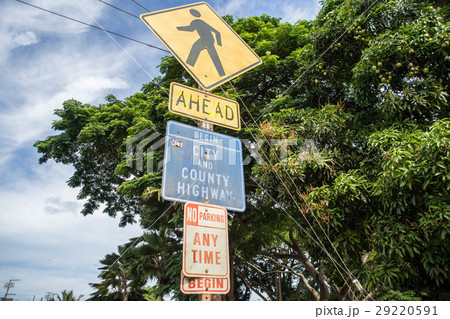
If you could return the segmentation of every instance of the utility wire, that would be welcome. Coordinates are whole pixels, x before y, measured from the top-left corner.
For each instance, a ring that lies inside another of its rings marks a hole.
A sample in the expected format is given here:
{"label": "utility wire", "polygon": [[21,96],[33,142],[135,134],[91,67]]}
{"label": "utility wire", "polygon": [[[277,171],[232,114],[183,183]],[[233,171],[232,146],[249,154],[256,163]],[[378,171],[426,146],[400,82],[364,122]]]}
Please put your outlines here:
{"label": "utility wire", "polygon": [[[149,78],[153,79],[154,77],[148,73],[146,69],[121,45],[108,33],[106,31],[100,23],[91,15],[86,11],[84,7],[80,5],[80,4],[77,0],[73,0],[87,16],[97,24],[102,30],[106,32],[106,33],[111,39],[111,40],[115,42],[117,46],[118,46],[128,55],[130,59],[144,71],[149,77]],[[159,87],[167,94],[168,94],[166,90],[158,83]]]}
{"label": "utility wire", "polygon": [[[351,25],[318,57],[314,62],[310,64],[306,70],[284,91],[282,95],[283,95],[293,87],[324,55],[330,50],[332,46],[340,40],[357,21],[371,9],[379,0],[375,0],[363,13],[359,15]],[[332,247],[345,267],[346,268],[346,272],[352,279],[356,279],[349,269],[327,234],[318,220],[316,216],[313,215],[314,218],[330,243]],[[238,97],[246,109],[253,121],[256,126],[260,128],[257,122],[264,114],[268,112],[275,102],[276,100],[272,102],[263,114],[262,114],[255,120],[246,105],[241,98],[231,82],[229,82],[233,89],[235,93]],[[300,208],[282,179],[281,178],[275,168],[271,165],[273,170],[276,174],[278,178],[283,185],[286,189],[301,213],[311,228],[308,220]],[[284,170],[287,174],[290,180],[295,187],[298,195],[302,198],[300,192],[288,171],[284,167]],[[310,209],[309,205],[303,197],[303,199],[307,207]],[[268,143],[270,150],[274,151],[269,142]],[[277,158],[279,162],[280,160],[275,151],[274,153]],[[255,140],[256,141],[255,137],[253,135],[249,130],[250,133]],[[264,138],[268,142],[266,137],[263,133]],[[267,159],[268,159],[264,151],[263,153]],[[244,123],[248,129],[248,125],[244,122]],[[269,160],[267,161],[271,164]],[[316,237],[320,240],[318,236]]]}
{"label": "utility wire", "polygon": [[[310,222],[292,194],[284,181],[279,174],[277,170],[273,165],[267,155],[265,151],[261,151],[279,180],[290,196],[293,202],[305,220],[319,242],[314,240],[330,259],[333,264],[343,280],[347,286],[351,289],[351,286],[347,282],[344,276],[339,269],[340,267],[352,280],[358,280],[349,269],[345,262],[335,247],[335,246],[323,228],[320,222],[317,217],[312,214],[317,223],[322,231],[325,235],[337,255],[343,264],[345,269],[334,259],[328,251],[320,238],[312,226]],[[310,211],[311,209],[305,199],[300,196],[301,194],[291,176],[283,166],[283,168],[285,171],[292,183],[295,187],[300,198],[302,198]],[[283,210],[304,232],[310,236],[302,226],[280,205]],[[233,88],[236,94],[248,112],[250,112],[245,104],[234,87],[230,81],[230,84]],[[250,130],[248,125],[243,121],[244,124],[254,140],[256,141],[256,138]],[[261,186],[256,180],[251,178],[256,182],[260,188],[264,190]],[[277,158],[279,162],[281,162],[275,151],[274,153]],[[273,150],[268,142],[270,150],[274,151]],[[278,204],[273,198],[269,195],[277,204]],[[227,93],[224,91],[225,95]]]}
{"label": "utility wire", "polygon": [[137,2],[138,1],[130,0],[148,12],[151,11],[147,9]]}
{"label": "utility wire", "polygon": [[[337,262],[328,252],[323,246],[323,244],[321,241],[320,243],[309,233],[307,231],[282,205],[273,198],[255,178],[251,178],[258,186],[261,189],[265,191],[265,194],[267,194],[275,204],[279,206],[289,218],[293,219],[292,220],[303,232],[305,234],[321,249],[324,250],[324,251],[331,260],[334,265],[339,267],[340,268],[346,273],[346,269]],[[344,277],[343,279],[346,285],[348,285]],[[340,269],[337,269],[341,276],[342,278],[342,275],[339,270]],[[367,294],[369,293],[363,288]],[[304,215],[305,219],[307,218]],[[350,278],[352,277],[349,274]],[[319,240],[320,242],[320,238],[318,238]],[[351,287],[349,287],[350,289],[351,291]]]}
{"label": "utility wire", "polygon": [[[269,192],[266,191],[263,187],[256,179],[252,177],[251,179],[257,184],[259,188],[265,191],[265,194],[267,194],[273,202],[281,208],[284,212],[303,232],[304,233],[316,244],[317,244],[319,248],[323,248],[323,244],[321,241],[320,243],[309,233],[307,231],[282,205],[271,196]],[[329,256],[332,260],[334,260],[337,265],[344,271],[346,270],[340,265],[337,262],[333,257]]]}
{"label": "utility wire", "polygon": [[125,10],[119,8],[113,5],[102,0],[98,0],[98,1],[115,9],[129,15],[134,17],[138,19],[140,19],[139,17]]}
{"label": "utility wire", "polygon": [[[356,22],[370,10],[371,10],[378,1],[379,0],[375,0],[363,13],[359,15],[351,25],[312,63],[308,67],[283,93],[282,96],[293,87],[331,48],[331,47],[341,39]],[[328,240],[341,261],[344,265],[346,269],[346,273],[353,279],[357,279],[351,272],[344,261],[320,223],[315,215],[312,215],[318,224]],[[268,112],[275,102],[276,100],[272,102],[266,110],[255,120],[247,107],[241,98],[231,82],[229,82],[233,89],[235,93],[238,97],[246,109],[253,121],[256,126],[260,129],[260,127],[257,122],[262,116]],[[275,168],[271,165],[273,170],[294,201],[300,211],[310,227],[312,228],[308,220],[298,205],[287,187],[279,175]],[[298,195],[303,199],[307,207],[311,209],[305,199],[301,197],[301,194],[297,186],[288,171],[284,167],[284,169],[290,180],[295,187]],[[268,143],[270,150],[274,151],[269,142]],[[280,160],[275,151],[274,153],[280,162]],[[263,153],[268,160],[268,157],[263,150]],[[250,133],[255,140],[256,140],[250,130],[249,131]],[[263,134],[263,135],[267,142],[267,137]],[[327,251],[326,252],[328,256],[332,258]],[[320,242],[320,238],[315,234],[318,239]],[[243,121],[247,128],[248,129],[247,124]],[[267,161],[271,164],[269,160]],[[316,232],[312,229],[314,233]]]}
{"label": "utility wire", "polygon": [[[344,276],[339,269],[333,258],[326,248],[322,241],[307,218],[286,184],[279,174],[276,168],[274,167],[266,153],[263,150],[263,154],[270,166],[273,171],[280,182],[287,191],[298,210],[302,215],[310,228],[319,242],[320,242],[320,246],[325,253],[331,260],[337,270],[347,286],[351,288]],[[244,124],[254,140],[256,141],[256,137],[253,134],[244,120],[243,122]],[[235,93],[240,97],[236,90]],[[242,104],[242,98],[241,101]]]}
{"label": "utility wire", "polygon": [[[307,221],[308,225],[322,244],[324,250],[331,259],[332,257],[328,252],[317,234],[301,208],[290,191],[288,187],[279,174],[264,151],[263,152],[265,157],[280,181],[294,202],[296,206],[306,221]],[[320,222],[314,214],[311,214],[328,240],[332,247],[335,252],[343,264],[346,270],[347,275],[352,279],[356,279],[349,269],[325,230],[323,228]],[[294,186],[297,194],[304,202],[309,210],[311,210],[307,202],[301,195],[301,193],[297,186],[292,177],[284,166],[285,165],[281,165],[281,166],[291,182]],[[243,105],[258,128],[260,128],[246,105],[239,95],[237,91],[231,82],[229,82],[240,101]],[[263,133],[264,138],[268,144],[270,149],[274,154],[279,163],[281,161],[276,152],[274,152],[272,147],[266,137]],[[256,139],[249,129],[246,123],[244,122],[245,125],[254,139]],[[347,284],[345,278],[343,278],[346,283]],[[332,262],[335,263],[333,259]]]}
{"label": "utility wire", "polygon": [[[302,77],[328,52],[333,46],[336,43],[343,37],[354,24],[369,12],[378,1],[379,0],[374,0],[364,12],[360,14],[346,30],[337,38],[333,42],[318,58],[314,60],[300,76],[281,94],[283,95],[291,89],[295,84],[299,82]],[[347,274],[353,279],[357,279],[352,273],[349,269],[333,243],[314,214],[312,215],[330,243],[333,249],[341,261],[344,265],[346,269]],[[234,87],[230,81],[230,84],[249,114],[255,125],[260,129],[257,121],[265,114],[270,110],[276,100],[272,102],[266,110],[255,120],[249,110],[245,104],[242,100]],[[311,211],[309,205],[306,201],[302,196],[297,186],[292,177],[287,170],[283,167],[292,184],[293,184],[300,198],[302,198],[304,202]],[[279,162],[280,160],[276,152],[274,152],[274,153],[277,158]],[[270,150],[273,151],[273,149],[269,143],[268,143]],[[266,136],[263,134],[264,139],[268,142]],[[302,211],[302,215],[306,218]]]}
{"label": "utility wire", "polygon": [[[108,35],[111,34],[133,41],[134,41],[159,50],[170,53],[170,51],[154,46],[132,38],[119,34],[115,32],[104,29],[104,28],[89,24],[46,9],[40,7],[20,0],[15,0],[19,2],[49,13],[59,16],[84,25],[106,32]],[[326,54],[333,45],[342,38],[345,34],[353,25],[356,21],[346,30],[313,62],[282,94],[283,95],[293,87],[317,62],[322,56]],[[137,16],[101,0],[99,1],[115,9],[130,15],[134,17],[140,19]],[[272,165],[272,168],[277,175],[280,180],[287,190],[291,197],[292,195],[288,189],[274,167]],[[269,111],[272,106],[273,105],[269,105],[265,112],[259,116],[257,120],[252,117],[255,124],[259,127],[256,121],[262,116]],[[375,0],[364,13],[359,16],[363,15],[373,7],[378,0]],[[332,260],[333,264],[336,261],[332,258],[326,250],[322,243],[323,248],[327,254]],[[150,11],[135,1],[131,0],[136,4],[148,11]],[[299,210],[299,211],[303,213],[294,198],[293,199]],[[233,88],[234,90],[243,104],[243,102],[239,95],[234,87]],[[326,233],[325,234],[335,250],[336,249],[329,238]],[[303,215],[314,232],[315,232],[309,222],[304,215]],[[249,113],[251,116],[251,114],[245,104],[244,105]],[[342,257],[338,254],[338,255],[343,263]],[[356,278],[350,273],[350,277]],[[318,222],[319,226],[323,229],[320,223]],[[248,127],[244,121],[244,123],[248,130]],[[288,174],[292,182],[292,177]],[[167,212],[165,212],[159,217],[161,217]],[[254,136],[252,133],[252,137],[256,140]],[[316,233],[316,237],[320,240]],[[292,216],[288,215],[294,220]],[[348,269],[344,262],[345,267]],[[274,101],[270,104],[272,104],[276,101]],[[267,155],[264,153],[267,159]],[[268,159],[269,164],[271,162]],[[343,278],[346,284],[345,278]]]}
{"label": "utility wire", "polygon": [[112,34],[126,39],[132,41],[145,45],[154,49],[156,49],[164,52],[171,53],[171,52],[165,49],[146,43],[120,34],[100,27],[90,24],[84,22],[64,15],[55,12],[29,3],[21,0],[16,0],[16,1],[21,3],[35,8],[48,13],[76,22],[95,29],[106,32],[108,34]]}

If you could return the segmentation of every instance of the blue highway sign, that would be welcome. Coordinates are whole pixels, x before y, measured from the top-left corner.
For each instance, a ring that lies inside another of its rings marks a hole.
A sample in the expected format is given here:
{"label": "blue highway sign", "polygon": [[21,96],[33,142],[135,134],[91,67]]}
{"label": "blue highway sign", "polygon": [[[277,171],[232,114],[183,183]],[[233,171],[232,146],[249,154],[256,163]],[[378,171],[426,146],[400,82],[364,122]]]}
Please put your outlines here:
{"label": "blue highway sign", "polygon": [[169,121],[167,125],[162,184],[162,197],[167,200],[179,202],[191,202],[206,203],[224,207],[230,210],[241,212],[245,211],[245,194],[242,153],[242,144],[240,139],[194,127],[173,121]]}

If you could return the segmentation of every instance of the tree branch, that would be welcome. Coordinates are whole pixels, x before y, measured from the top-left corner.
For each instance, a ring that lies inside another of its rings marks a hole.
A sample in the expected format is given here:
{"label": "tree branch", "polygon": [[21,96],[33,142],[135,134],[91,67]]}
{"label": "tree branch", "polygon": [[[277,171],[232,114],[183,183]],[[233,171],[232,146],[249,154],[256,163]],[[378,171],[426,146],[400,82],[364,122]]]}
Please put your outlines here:
{"label": "tree branch", "polygon": [[298,254],[298,261],[302,262],[311,278],[318,284],[320,293],[320,300],[328,300],[330,295],[330,291],[328,286],[325,282],[323,274],[321,274],[316,270],[314,266],[305,255],[301,249],[299,244],[296,240],[293,235],[292,230],[289,230],[289,236],[290,242],[281,237],[279,238]]}
{"label": "tree branch", "polygon": [[254,292],[265,301],[267,301],[269,300],[265,297],[258,291],[254,288],[253,287],[245,277],[239,270],[235,268],[235,271],[237,275],[241,278],[246,286]]}
{"label": "tree branch", "polygon": [[[286,265],[282,265],[285,267],[290,270],[290,272],[300,277],[306,288],[314,297],[318,302],[320,299],[320,294],[310,285],[309,284],[305,276],[301,273],[296,272],[292,267]],[[270,260],[277,264],[279,264],[277,261],[269,257],[268,257]]]}
{"label": "tree branch", "polygon": [[299,256],[297,255],[291,254],[275,253],[263,252],[260,254],[267,257],[271,257],[283,259],[292,259],[299,260]]}

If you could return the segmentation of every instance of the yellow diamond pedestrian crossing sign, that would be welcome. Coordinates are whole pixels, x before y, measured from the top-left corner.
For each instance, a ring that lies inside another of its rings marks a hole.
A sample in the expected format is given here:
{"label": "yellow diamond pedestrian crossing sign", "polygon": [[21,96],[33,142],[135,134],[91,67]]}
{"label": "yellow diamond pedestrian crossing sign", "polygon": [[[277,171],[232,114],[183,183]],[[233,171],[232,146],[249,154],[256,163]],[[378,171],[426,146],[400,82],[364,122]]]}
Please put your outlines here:
{"label": "yellow diamond pedestrian crossing sign", "polygon": [[193,77],[203,89],[210,90],[261,64],[261,59],[217,13],[205,1],[192,4],[143,14],[139,17],[154,33]]}

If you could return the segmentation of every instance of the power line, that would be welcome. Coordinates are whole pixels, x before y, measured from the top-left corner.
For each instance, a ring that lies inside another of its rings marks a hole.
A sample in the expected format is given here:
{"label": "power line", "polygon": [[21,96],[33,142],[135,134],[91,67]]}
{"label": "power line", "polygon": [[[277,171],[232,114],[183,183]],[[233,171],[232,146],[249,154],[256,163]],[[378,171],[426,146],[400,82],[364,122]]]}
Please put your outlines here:
{"label": "power line", "polygon": [[[84,25],[100,30],[104,31],[107,33],[113,34],[127,39],[133,41],[146,45],[150,47],[164,51],[170,53],[169,51],[162,49],[140,41],[119,34],[94,25],[88,24],[78,20],[68,17],[46,9],[30,4],[20,0],[15,0],[17,1],[47,12],[48,12]],[[331,46],[339,40],[348,30],[348,28],[341,36],[337,38],[335,42],[314,61],[291,85],[288,89],[285,90],[283,94],[284,94],[293,86],[299,81],[302,76],[307,73],[316,62],[329,50]],[[115,9],[130,15],[134,17],[140,19],[137,16],[101,0],[99,1]],[[131,0],[136,4],[148,11],[148,10],[135,1]],[[378,0],[377,0],[365,11],[367,12]],[[289,189],[285,186],[291,196],[293,195],[289,191]],[[258,125],[253,117],[252,118],[258,127]],[[266,112],[271,108],[270,104]],[[288,175],[292,182],[292,177],[288,174]],[[348,271],[349,271],[347,267],[344,262],[344,264]],[[298,208],[300,208],[297,203],[296,204]],[[319,240],[321,239],[316,235]],[[343,261],[339,254],[338,255],[341,259]],[[165,214],[163,213],[160,217]],[[279,177],[282,182],[281,177]],[[334,245],[333,247],[336,251]],[[330,240],[328,237],[327,235],[328,240]],[[258,119],[262,116],[261,115]],[[298,187],[297,190],[298,193]]]}
{"label": "power line", "polygon": [[[322,242],[320,243],[309,233],[307,231],[291,214],[289,214],[285,208],[271,196],[269,192],[267,192],[257,180],[253,178],[251,178],[258,186],[260,189],[264,190],[266,194],[270,197],[272,201],[282,209],[287,216],[292,219],[292,220],[303,232],[305,234],[321,249],[325,251],[325,252],[332,261],[332,263],[340,268],[345,272],[347,271],[330,255],[328,253],[325,248],[325,250],[324,250]],[[354,284],[356,280],[359,283],[358,279],[350,272],[350,278],[355,277],[352,281]],[[367,296],[370,295],[363,287],[357,287],[360,292],[363,290],[367,293]],[[343,278],[344,282],[348,285],[345,279],[346,278]],[[340,269],[337,269],[340,274],[342,275],[339,270]],[[286,265],[283,266],[287,267]]]}
{"label": "power line", "polygon": [[[278,179],[286,190],[295,205],[305,220],[319,242],[315,241],[330,259],[333,264],[343,280],[347,286],[351,289],[351,286],[347,282],[344,276],[341,272],[338,267],[340,267],[352,280],[352,282],[359,281],[352,273],[330,239],[328,235],[323,228],[321,224],[318,220],[316,216],[313,216],[320,228],[325,235],[337,255],[343,264],[345,269],[340,265],[337,262],[331,255],[328,251],[320,238],[312,226],[310,222],[303,211],[290,191],[288,187],[275,168],[271,162],[265,151],[261,151],[269,164],[271,168],[275,173]],[[234,87],[230,81],[229,83],[233,89],[235,93],[250,115],[254,121],[255,121],[246,105],[241,98],[237,91]],[[289,177],[289,178],[296,189],[298,195],[302,198],[297,186],[287,170],[283,167],[284,170]],[[283,210],[301,229],[305,231],[300,225],[287,211]],[[255,137],[249,128],[249,126],[243,121],[244,124],[254,140],[256,141]],[[281,161],[275,151],[274,153],[280,163]],[[311,209],[305,199],[303,199],[307,207]],[[273,149],[268,142],[270,150],[274,150]],[[228,96],[228,95],[222,88],[223,92]],[[267,138],[263,135],[267,142]],[[258,128],[257,123],[255,122]]]}
{"label": "power line", "polygon": [[[305,218],[308,223],[308,224],[316,236],[319,241],[321,242],[322,246],[323,249],[326,253],[331,259],[334,264],[335,264],[336,268],[348,286],[347,282],[342,274],[339,270],[334,260],[324,246],[319,237],[315,232],[308,220],[304,215],[295,199],[281,178],[276,171],[274,167],[272,167],[275,172],[277,173],[277,177],[279,178],[283,185],[285,187],[295,203],[297,207],[302,214]],[[337,251],[333,244],[315,216],[314,216],[319,224],[319,225],[336,252],[343,263],[347,270],[347,274],[349,274],[350,278],[354,277],[349,270],[342,258]],[[290,86],[292,87],[300,78],[299,76],[294,83]],[[248,109],[244,103],[244,105],[249,113],[250,113]],[[289,174],[289,176],[292,182],[292,178]],[[326,53],[328,51],[325,51],[322,55]],[[309,67],[311,68],[314,64],[314,63]],[[237,95],[237,91],[233,88]],[[134,246],[135,243],[134,243],[130,246]],[[108,4],[103,1],[100,2]],[[256,121],[255,120],[252,116],[253,121]],[[298,187],[297,189],[297,194],[298,192]],[[255,137],[252,134],[253,138]],[[341,38],[343,35],[342,33]],[[289,86],[288,91],[290,88]],[[242,98],[241,101],[242,103]]]}
{"label": "power line", "polygon": [[[304,213],[287,186],[271,162],[269,158],[263,150],[263,153],[268,162],[282,184],[287,191],[290,196],[298,209],[321,244],[322,244],[323,248],[327,255],[331,258],[334,264],[334,261],[330,254],[329,254],[321,240],[315,231]],[[317,218],[313,213],[312,215],[322,231],[330,243],[335,252],[347,270],[346,273],[353,279],[353,275],[346,265],[344,261],[337,250]],[[230,84],[248,113],[258,128],[260,128],[246,105],[231,82]],[[281,166],[291,182],[294,186],[297,194],[301,199],[301,193],[297,186],[292,177],[283,165]],[[268,144],[271,151],[274,151],[266,136],[263,134],[264,138]],[[248,125],[244,122],[245,125],[256,142],[256,140],[253,134],[249,129]],[[281,164],[281,160],[276,152],[273,152],[276,158]],[[311,208],[304,198],[304,202],[311,211]],[[346,282],[345,278],[342,279]]]}
{"label": "power line", "polygon": [[[329,51],[331,47],[341,39],[355,23],[358,19],[366,14],[379,0],[375,0],[350,26],[312,63],[308,67],[283,93],[282,96],[293,87],[318,61],[323,56]],[[325,248],[322,242],[312,227],[310,223],[294,198],[287,186],[281,178],[276,170],[271,163],[264,151],[263,153],[280,181],[292,199],[313,232],[322,245],[325,252],[331,259],[334,265],[337,266],[334,260]],[[351,279],[356,279],[356,278],[349,269],[341,256],[318,220],[316,216],[312,215],[330,243],[333,249],[347,270],[344,270]],[[262,116],[270,110],[276,100],[269,104],[265,111],[255,120],[251,113],[236,90],[231,82],[229,82],[239,99],[246,109],[254,123],[259,129],[260,127],[257,122]],[[301,194],[298,188],[288,171],[284,167],[284,169],[295,188],[301,198]],[[310,209],[309,204],[303,199],[307,207]],[[279,162],[280,160],[275,151],[274,153]],[[256,140],[253,134],[249,131],[252,137]],[[274,150],[273,149],[268,142],[270,150]],[[263,135],[267,142],[267,137],[263,134]],[[345,278],[341,275],[347,285]],[[248,128],[247,124],[244,122],[245,126]],[[339,269],[336,267],[339,273],[340,273]]]}
{"label": "power line", "polygon": [[[128,55],[130,59],[144,71],[149,77],[149,78],[153,79],[153,78],[141,64],[121,45],[108,33],[106,31],[100,23],[91,15],[85,9],[77,0],[73,0],[87,16],[95,22],[101,30],[105,31],[108,36],[109,36],[111,40],[115,42],[117,46],[118,46]],[[164,88],[159,84],[158,84],[163,91],[167,94],[168,94]]]}
{"label": "power line", "polygon": [[137,2],[138,1],[130,0],[148,12],[151,11],[147,9]]}
{"label": "power line", "polygon": [[100,27],[69,17],[55,12],[29,3],[21,0],[16,0],[16,1],[21,3],[35,8],[48,13],[76,22],[95,29],[124,38],[128,40],[136,42],[147,46],[164,52],[171,53],[171,52],[167,50],[135,39]]}
{"label": "power line", "polygon": [[139,17],[127,11],[117,7],[113,5],[102,0],[98,0],[98,1],[115,9],[129,15],[134,17],[138,19],[140,19]]}
{"label": "power line", "polygon": [[[310,222],[300,207],[295,198],[290,191],[288,187],[275,168],[267,155],[263,150],[263,154],[270,166],[273,171],[275,172],[276,176],[286,190],[295,205],[304,218],[310,228],[319,242],[320,243],[320,247],[331,260],[337,270],[347,286],[350,288],[350,286],[344,276],[340,271],[334,259],[328,251],[320,238],[312,226]],[[256,141],[256,138],[251,131],[245,121],[242,121],[254,140]],[[229,82],[233,88],[238,97],[246,108],[247,112],[250,113],[248,109],[245,104],[240,97],[233,85]],[[291,218],[293,217],[288,214]],[[226,95],[225,91],[224,92]]]}
{"label": "power line", "polygon": [[[291,89],[331,48],[336,43],[340,40],[357,21],[369,11],[370,11],[379,0],[374,0],[371,4],[363,13],[359,15],[351,25],[312,63],[308,67],[283,93],[282,96]],[[315,232],[305,215],[298,205],[296,201],[286,185],[279,175],[277,171],[272,165],[264,151],[263,153],[280,181],[291,197],[304,218],[315,235],[322,245],[325,252],[331,259],[333,263],[336,267],[336,264],[334,260],[325,248],[322,242]],[[344,270],[354,282],[357,278],[352,273],[349,269],[333,243],[314,214],[312,214],[314,218],[330,243],[333,249],[343,264],[346,270]],[[269,104],[265,111],[255,120],[251,113],[241,98],[231,82],[229,82],[235,93],[241,101],[257,128],[260,128],[257,122],[260,118],[270,110],[276,100]],[[301,197],[300,191],[287,170],[283,167],[287,175],[294,186],[299,196]],[[303,197],[305,205],[310,209],[309,205]],[[280,160],[275,151],[274,154],[280,162]],[[273,150],[269,142],[269,150]],[[249,131],[252,137],[256,140],[250,130]],[[268,140],[264,134],[263,135],[266,141]],[[244,123],[248,130],[248,125],[244,122]],[[340,274],[339,269],[336,268]],[[346,283],[345,277],[343,278]]]}

